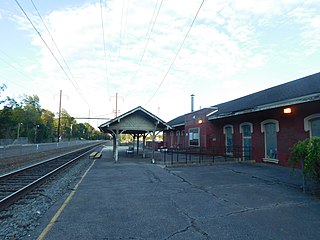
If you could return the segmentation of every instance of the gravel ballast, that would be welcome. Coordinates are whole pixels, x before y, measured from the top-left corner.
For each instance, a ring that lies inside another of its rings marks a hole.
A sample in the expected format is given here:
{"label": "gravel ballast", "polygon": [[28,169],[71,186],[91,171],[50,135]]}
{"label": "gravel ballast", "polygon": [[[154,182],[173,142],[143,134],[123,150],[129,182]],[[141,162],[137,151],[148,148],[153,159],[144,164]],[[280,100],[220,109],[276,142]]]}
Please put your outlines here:
{"label": "gravel ballast", "polygon": [[82,158],[70,167],[50,180],[21,199],[16,203],[7,209],[0,212],[0,239],[28,239],[31,232],[39,225],[39,221],[44,213],[57,201],[64,195],[72,190],[75,185],[84,172],[85,172],[92,162],[92,160],[87,156]]}

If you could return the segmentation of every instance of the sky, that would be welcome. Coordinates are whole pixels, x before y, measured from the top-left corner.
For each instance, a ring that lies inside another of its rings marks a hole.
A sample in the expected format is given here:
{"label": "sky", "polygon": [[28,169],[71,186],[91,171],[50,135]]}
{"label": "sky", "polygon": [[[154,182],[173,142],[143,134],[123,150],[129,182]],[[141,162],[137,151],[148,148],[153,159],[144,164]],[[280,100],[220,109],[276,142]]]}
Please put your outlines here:
{"label": "sky", "polygon": [[[115,118],[116,108],[120,115],[140,105],[166,122],[191,111],[190,95],[195,94],[194,105],[196,110],[228,101],[277,85],[319,72],[320,54],[320,0],[151,0],[145,1],[133,0],[0,0],[0,87],[3,83],[8,87],[1,94],[1,98],[8,96],[16,99],[24,95],[39,95],[41,107],[57,114],[59,107],[59,94],[62,89],[61,105],[72,117],[87,118]],[[79,120],[78,122],[85,121],[96,127],[108,120],[104,119]]]}

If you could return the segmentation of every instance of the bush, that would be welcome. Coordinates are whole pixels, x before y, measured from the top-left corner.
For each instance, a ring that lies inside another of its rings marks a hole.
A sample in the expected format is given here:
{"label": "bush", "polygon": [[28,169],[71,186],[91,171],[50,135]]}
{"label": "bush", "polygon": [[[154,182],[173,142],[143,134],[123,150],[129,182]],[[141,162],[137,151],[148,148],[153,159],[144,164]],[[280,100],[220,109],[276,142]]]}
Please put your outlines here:
{"label": "bush", "polygon": [[303,174],[308,177],[315,180],[320,184],[320,138],[315,137],[311,137],[311,138],[300,141],[293,146],[290,156],[289,160],[293,167],[297,167],[298,162],[303,161]]}

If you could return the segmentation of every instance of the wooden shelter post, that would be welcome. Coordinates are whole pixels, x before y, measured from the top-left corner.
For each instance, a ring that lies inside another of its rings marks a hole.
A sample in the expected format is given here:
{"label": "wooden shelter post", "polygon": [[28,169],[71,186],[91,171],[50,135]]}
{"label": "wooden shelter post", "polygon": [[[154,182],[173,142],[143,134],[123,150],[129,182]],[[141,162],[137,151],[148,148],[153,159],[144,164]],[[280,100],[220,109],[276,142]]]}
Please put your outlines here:
{"label": "wooden shelter post", "polygon": [[115,143],[114,148],[115,154],[114,159],[117,164],[118,160],[118,156],[119,148],[118,150],[119,140],[119,129],[117,129],[115,135],[115,141],[114,139]]}
{"label": "wooden shelter post", "polygon": [[147,134],[143,134],[143,158],[147,157],[145,155],[146,139]]}
{"label": "wooden shelter post", "polygon": [[137,134],[137,156],[139,153],[139,142],[140,134]]}

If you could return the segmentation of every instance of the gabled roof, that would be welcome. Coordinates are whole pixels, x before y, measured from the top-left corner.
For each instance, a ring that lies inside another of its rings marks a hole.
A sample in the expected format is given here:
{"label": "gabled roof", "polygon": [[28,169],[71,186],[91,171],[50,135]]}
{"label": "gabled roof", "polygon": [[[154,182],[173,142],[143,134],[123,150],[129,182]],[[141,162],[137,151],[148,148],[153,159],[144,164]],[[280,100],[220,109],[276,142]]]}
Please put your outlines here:
{"label": "gabled roof", "polygon": [[218,111],[210,116],[209,115],[209,120],[247,113],[252,112],[260,111],[268,109],[306,102],[320,100],[320,72],[312,75],[308,76],[286,83],[270,88],[245,96],[234,100],[216,105]]}
{"label": "gabled roof", "polygon": [[[207,115],[208,119],[211,120],[237,115],[264,110],[296,104],[312,101],[320,100],[320,73],[316,73],[296,80],[273,87],[236,99],[227,102],[212,106],[213,111]],[[184,114],[168,122],[169,125],[173,127],[184,126],[185,122],[185,116],[188,114]]]}
{"label": "gabled roof", "polygon": [[119,130],[119,133],[138,134],[150,132],[155,130],[157,131],[161,131],[172,128],[168,124],[156,116],[140,106],[139,106],[113,119],[112,119],[105,123],[100,125],[99,128],[103,132],[112,134]]}

